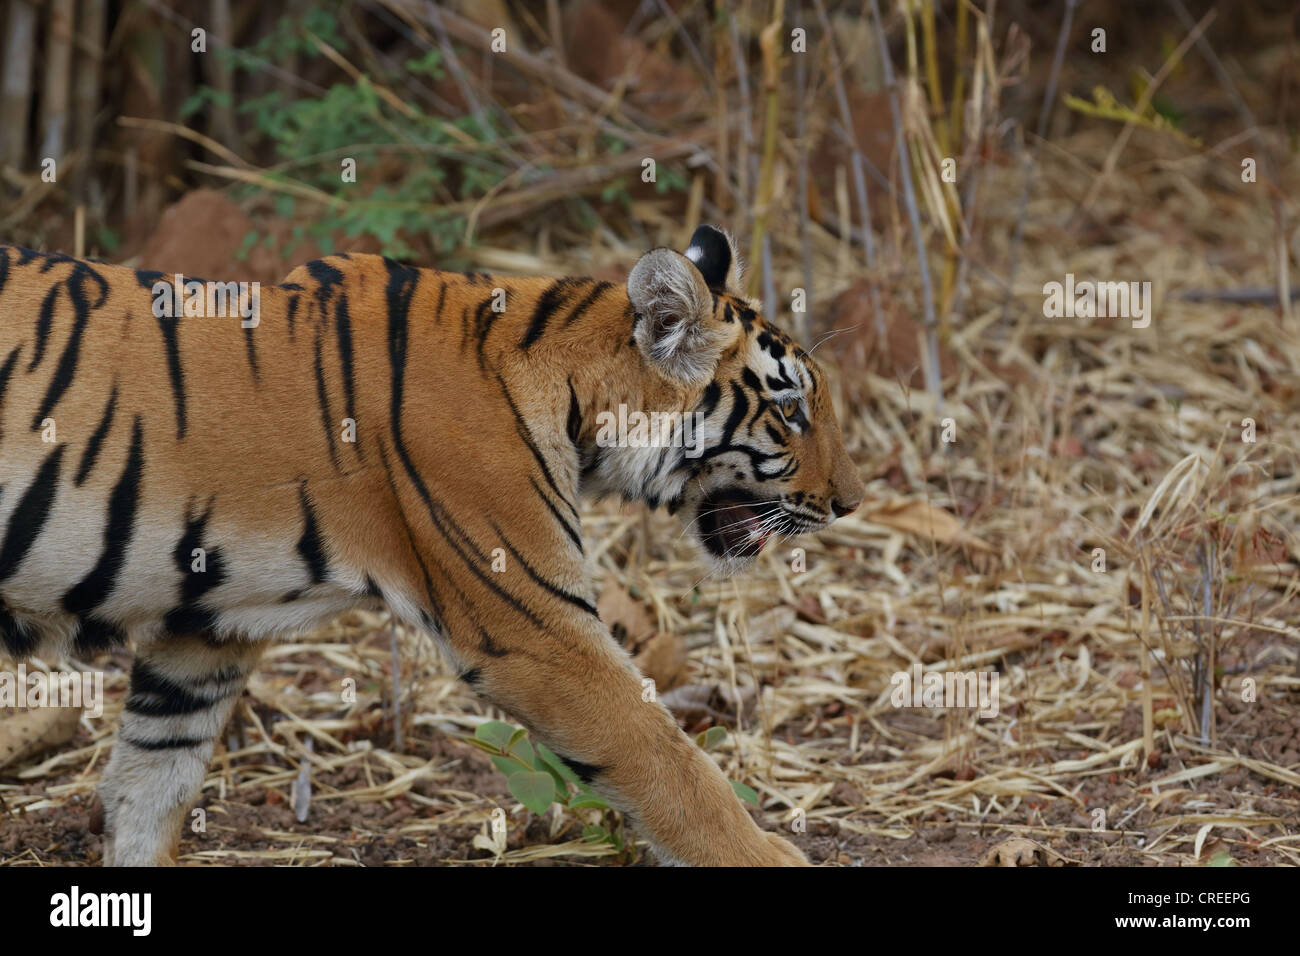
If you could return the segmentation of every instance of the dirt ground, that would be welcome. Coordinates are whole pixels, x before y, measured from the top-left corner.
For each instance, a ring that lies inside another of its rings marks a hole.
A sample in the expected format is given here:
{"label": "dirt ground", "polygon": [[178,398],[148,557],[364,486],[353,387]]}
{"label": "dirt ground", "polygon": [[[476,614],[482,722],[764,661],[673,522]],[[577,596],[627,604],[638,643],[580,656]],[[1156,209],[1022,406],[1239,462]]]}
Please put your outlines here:
{"label": "dirt ground", "polygon": [[[256,681],[221,744],[199,806],[207,814],[205,831],[184,833],[178,861],[192,865],[493,865],[494,854],[472,845],[497,806],[507,811],[507,845],[532,865],[646,865],[655,862],[643,845],[625,854],[589,856],[574,813],[538,818],[511,799],[503,777],[480,752],[445,731],[457,728],[420,723],[407,730],[399,758],[393,750],[393,721],[378,696],[331,738],[353,754],[343,768],[312,772],[313,796],[308,819],[298,823],[288,793],[298,765],[272,753],[238,756],[260,722],[276,736],[293,719],[263,701],[270,685],[316,695],[346,672],[334,661],[308,650],[276,655],[271,679]],[[896,825],[883,822],[861,790],[847,782],[834,783],[802,832],[791,830],[787,813],[756,813],[759,823],[782,830],[816,863],[851,866],[973,866],[1009,838],[1026,838],[1038,845],[1036,863],[1054,865],[1148,866],[1194,863],[1187,853],[1158,848],[1162,838],[1189,824],[1244,815],[1242,830],[1224,829],[1221,837],[1238,865],[1276,865],[1291,862],[1268,838],[1292,832],[1300,813],[1300,792],[1239,767],[1198,782],[1196,789],[1153,792],[1151,781],[1197,766],[1173,747],[1148,766],[1130,766],[1083,777],[1065,793],[1044,792],[981,822],[939,807]],[[75,743],[84,745],[35,781],[0,774],[6,806],[33,805],[0,826],[0,860],[10,865],[91,865],[101,862],[101,839],[87,829],[90,787],[108,754],[82,729]],[[1218,718],[1222,736],[1245,758],[1294,764],[1300,737],[1300,714],[1294,709],[1221,706]],[[942,743],[950,733],[950,715],[930,710],[895,710],[880,717],[881,731],[862,734],[855,757],[863,765],[887,764],[895,747]],[[854,718],[833,702],[783,734],[786,743],[809,750],[847,746]],[[353,628],[333,636],[371,661],[387,653],[387,632]],[[932,782],[944,783],[957,803],[976,771],[959,758],[933,770]],[[376,798],[374,782],[392,776],[394,758],[418,777],[391,799]],[[1141,731],[1140,708],[1130,703],[1116,726],[1102,727],[1097,739],[1126,739]],[[111,664],[109,713],[119,709],[125,688],[125,655],[117,655]],[[1046,747],[1025,754],[1038,765],[1085,758],[1087,751]],[[446,705],[458,685],[446,674],[430,678]],[[1097,833],[1089,811],[1099,806],[1113,823]],[[1101,724],[1088,713],[1077,713],[1073,725],[1084,730]],[[567,847],[571,853],[530,858],[527,851]],[[1221,844],[1215,836],[1201,850],[1205,859]],[[101,745],[107,733],[104,720],[93,722]],[[423,663],[437,673],[442,667],[435,659]]]}

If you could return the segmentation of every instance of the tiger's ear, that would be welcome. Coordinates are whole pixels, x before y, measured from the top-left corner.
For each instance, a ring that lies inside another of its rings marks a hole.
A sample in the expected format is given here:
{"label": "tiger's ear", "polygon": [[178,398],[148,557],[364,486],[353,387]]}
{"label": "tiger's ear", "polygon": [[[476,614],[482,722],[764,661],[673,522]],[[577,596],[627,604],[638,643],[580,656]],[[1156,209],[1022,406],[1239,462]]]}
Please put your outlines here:
{"label": "tiger's ear", "polygon": [[727,232],[707,224],[696,227],[684,255],[696,265],[711,290],[718,293],[726,292],[736,295],[742,295],[740,283],[741,271],[739,258],[735,251],[734,243]]}
{"label": "tiger's ear", "polygon": [[648,361],[667,377],[684,385],[703,385],[711,379],[728,337],[728,329],[714,317],[712,295],[700,270],[686,257],[665,247],[644,254],[631,270],[627,284],[629,298],[637,314],[634,336],[637,345]]}

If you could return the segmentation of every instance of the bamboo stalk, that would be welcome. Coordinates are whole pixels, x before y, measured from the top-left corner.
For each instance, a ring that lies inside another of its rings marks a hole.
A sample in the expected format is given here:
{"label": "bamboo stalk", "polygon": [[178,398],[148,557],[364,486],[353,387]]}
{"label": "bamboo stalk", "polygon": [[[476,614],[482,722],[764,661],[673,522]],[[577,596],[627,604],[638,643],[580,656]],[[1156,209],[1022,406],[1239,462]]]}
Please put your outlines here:
{"label": "bamboo stalk", "polygon": [[69,124],[68,120],[71,89],[71,50],[73,34],[74,0],[51,0],[48,7],[49,14],[46,43],[46,55],[41,107],[41,130],[40,159],[52,158],[59,162],[64,158],[68,144]]}
{"label": "bamboo stalk", "polygon": [[[809,149],[807,123],[808,104],[806,99],[807,83],[806,54],[795,57],[796,91],[797,191],[798,223],[802,280],[804,292],[804,312],[792,316],[794,332],[800,341],[809,341],[808,317],[814,311],[814,287],[809,212]],[[802,3],[796,0],[796,17],[801,18],[803,7]]]}
{"label": "bamboo stalk", "polygon": [[79,40],[74,93],[74,118],[73,145],[87,160],[78,168],[76,178],[76,193],[83,203],[86,199],[93,168],[92,160],[95,143],[95,120],[100,101],[105,30],[105,5],[99,0],[81,0],[78,9]]}
{"label": "bamboo stalk", "polygon": [[[203,58],[209,83],[222,94],[220,100],[211,106],[211,120],[209,132],[212,138],[237,151],[239,144],[238,132],[233,113],[234,89],[234,80],[229,60],[213,51]],[[211,0],[209,12],[212,22],[211,32],[225,45],[234,48],[233,21],[229,0]]]}
{"label": "bamboo stalk", "polygon": [[[772,18],[760,34],[760,46],[762,54],[764,91],[766,103],[763,144],[757,193],[755,199],[755,217],[750,248],[751,255],[762,257],[773,192],[773,171],[776,148],[776,134],[779,115],[780,67],[780,48],[784,17],[784,0],[774,0]],[[748,293],[752,296],[758,294],[760,287],[760,270],[752,270],[749,276]],[[771,309],[775,303],[764,303],[767,308]]]}
{"label": "bamboo stalk", "polygon": [[[751,217],[753,198],[750,186],[753,179],[752,170],[754,151],[753,116],[747,66],[737,24],[737,16],[733,13],[727,16],[729,38],[737,76],[737,87],[740,99],[741,115],[740,151],[735,165],[738,182],[738,193],[742,205],[741,214]],[[740,229],[741,223],[734,223],[733,228]]]}
{"label": "bamboo stalk", "polygon": [[885,342],[887,335],[875,273],[876,257],[875,242],[872,229],[869,197],[865,181],[864,158],[858,143],[852,115],[843,80],[845,70],[834,41],[831,25],[822,0],[815,0],[820,23],[830,48],[832,61],[831,67],[837,103],[851,156],[853,180],[863,238],[863,244],[869,294],[878,342]]}
{"label": "bamboo stalk", "polygon": [[36,8],[27,0],[14,0],[9,5],[8,25],[4,45],[3,72],[0,88],[0,164],[21,168],[25,162],[27,151],[28,116],[30,104],[36,22]]}
{"label": "bamboo stalk", "polygon": [[954,54],[954,71],[949,123],[951,134],[951,142],[959,146],[962,141],[964,121],[963,112],[963,104],[965,96],[965,73],[962,67],[968,43],[969,0],[958,0],[955,47]]}
{"label": "bamboo stalk", "polygon": [[924,46],[927,84],[932,112],[935,122],[938,143],[944,155],[952,155],[949,136],[942,97],[942,90],[939,73],[934,8],[933,0],[925,0],[921,5],[922,38]]}
{"label": "bamboo stalk", "polygon": [[921,275],[924,319],[923,324],[927,357],[924,370],[927,391],[934,397],[936,413],[942,406],[943,400],[938,348],[938,325],[928,258],[911,171],[911,161],[902,124],[897,85],[877,0],[870,1],[886,86],[889,91],[891,111],[903,192],[918,258],[918,265]]}

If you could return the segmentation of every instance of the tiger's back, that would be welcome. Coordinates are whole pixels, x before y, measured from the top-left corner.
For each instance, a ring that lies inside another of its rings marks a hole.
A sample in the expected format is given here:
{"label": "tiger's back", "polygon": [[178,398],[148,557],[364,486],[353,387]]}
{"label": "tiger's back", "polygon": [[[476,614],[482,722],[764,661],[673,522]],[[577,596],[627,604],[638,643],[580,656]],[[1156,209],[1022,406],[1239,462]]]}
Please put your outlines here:
{"label": "tiger's back", "polygon": [[[305,628],[359,603],[377,600],[385,577],[394,578],[386,598],[402,600],[404,567],[389,568],[393,540],[402,538],[400,511],[384,470],[412,453],[394,434],[402,416],[392,414],[396,351],[437,357],[433,392],[400,398],[419,417],[419,444],[455,448],[455,457],[429,456],[420,473],[444,495],[490,474],[494,431],[509,443],[513,426],[499,392],[482,373],[478,348],[466,339],[482,294],[479,276],[414,270],[374,257],[334,257],[299,268],[284,285],[262,289],[256,325],[235,315],[155,316],[156,283],[172,283],[166,275],[0,248],[0,353],[3,363],[0,394],[0,589],[7,611],[3,638],[13,653],[31,652],[42,637],[69,640],[80,653],[131,637],[147,640],[169,632],[206,631],[255,639]],[[548,280],[505,280],[511,297],[536,297]],[[405,304],[405,329],[393,330],[391,308]]]}

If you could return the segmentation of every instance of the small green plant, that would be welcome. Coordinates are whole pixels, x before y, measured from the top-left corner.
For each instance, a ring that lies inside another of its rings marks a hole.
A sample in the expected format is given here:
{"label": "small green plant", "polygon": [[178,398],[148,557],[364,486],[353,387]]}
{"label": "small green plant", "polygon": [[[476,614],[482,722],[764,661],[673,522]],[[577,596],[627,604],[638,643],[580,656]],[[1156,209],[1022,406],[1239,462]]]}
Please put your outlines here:
{"label": "small green plant", "polygon": [[[627,847],[621,819],[617,819],[606,801],[584,784],[563,760],[542,744],[529,742],[527,730],[500,721],[489,721],[478,725],[473,736],[461,739],[488,754],[493,763],[506,777],[509,791],[523,806],[539,816],[544,815],[556,803],[572,811],[585,810],[601,810],[601,821],[584,823],[582,833],[584,840],[594,843],[609,843],[621,853]],[[725,728],[714,726],[696,736],[696,743],[708,751],[728,738]],[[759,802],[757,793],[745,784],[732,780],[731,785],[738,797],[756,806]]]}
{"label": "small green plant", "polygon": [[489,721],[477,727],[473,736],[464,740],[488,754],[494,764],[506,777],[510,793],[525,807],[539,816],[545,814],[554,802],[571,810],[602,810],[601,822],[584,824],[582,838],[593,843],[607,842],[622,852],[626,845],[621,822],[613,823],[611,809],[605,800],[588,788],[564,761],[542,744],[532,744],[528,739],[526,730],[498,721]]}

